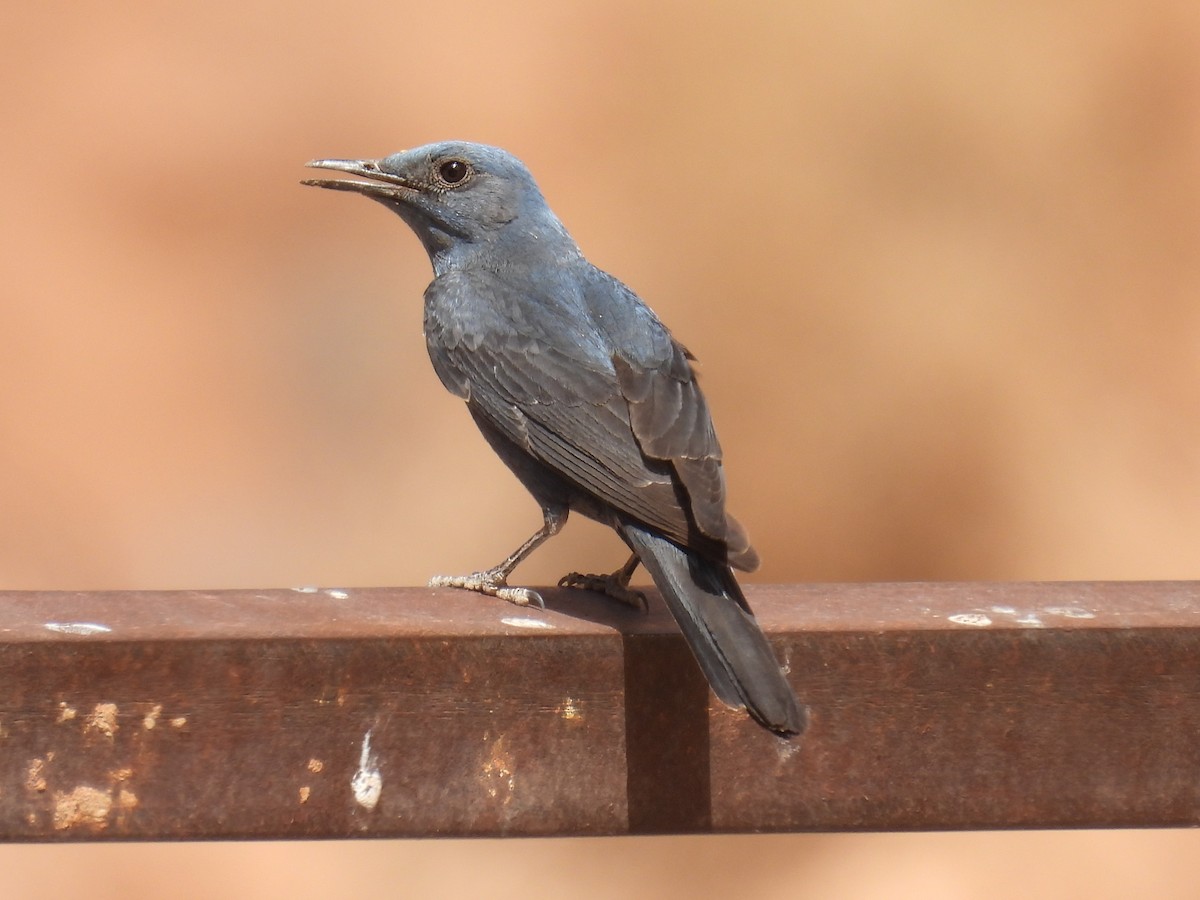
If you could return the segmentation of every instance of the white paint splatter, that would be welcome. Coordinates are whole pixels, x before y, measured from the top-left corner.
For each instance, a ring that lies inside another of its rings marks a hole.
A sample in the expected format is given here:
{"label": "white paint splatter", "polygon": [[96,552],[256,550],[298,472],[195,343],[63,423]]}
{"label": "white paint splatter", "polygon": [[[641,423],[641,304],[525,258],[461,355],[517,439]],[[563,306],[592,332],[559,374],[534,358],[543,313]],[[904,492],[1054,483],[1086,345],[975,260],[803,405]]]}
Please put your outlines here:
{"label": "white paint splatter", "polygon": [[372,731],[368,730],[363,739],[359,765],[350,783],[355,800],[359,805],[368,810],[373,810],[378,803],[381,795],[383,783],[377,759],[370,751],[370,742]]}
{"label": "white paint splatter", "polygon": [[555,626],[547,622],[531,618],[515,617],[503,617],[500,622],[511,626],[530,629],[553,629]]}
{"label": "white paint splatter", "polygon": [[331,598],[341,600],[348,599],[349,595],[347,591],[339,589],[328,589],[324,592]]}
{"label": "white paint splatter", "polygon": [[570,720],[581,718],[581,715],[576,700],[568,696],[560,708],[560,713],[563,719]]}
{"label": "white paint splatter", "polygon": [[497,798],[501,789],[507,789],[503,802],[506,806],[511,801],[515,786],[515,775],[504,749],[505,738],[501,735],[492,746],[490,759],[483,765],[483,774],[486,781],[485,789],[490,797]]}
{"label": "white paint splatter", "polygon": [[1044,611],[1049,614],[1075,619],[1093,619],[1097,617],[1093,612],[1079,607],[1049,607]]}
{"label": "white paint splatter", "polygon": [[785,650],[780,666],[780,667],[784,674],[791,674],[791,659],[790,650]]}
{"label": "white paint splatter", "polygon": [[78,622],[48,622],[43,625],[48,630],[65,634],[86,635],[109,633],[113,630],[109,627],[98,623]]}
{"label": "white paint splatter", "polygon": [[949,621],[959,624],[980,627],[985,627],[992,624],[992,620],[986,615],[979,613],[965,613],[952,615],[948,617]]}
{"label": "white paint splatter", "polygon": [[300,586],[291,588],[294,592],[305,593],[314,593],[318,592],[319,588],[315,586]]}
{"label": "white paint splatter", "polygon": [[776,737],[774,742],[779,762],[784,763],[790,760],[800,753],[803,745],[803,739],[795,741],[780,737]]}
{"label": "white paint splatter", "polygon": [[157,722],[162,712],[163,708],[162,704],[155,704],[151,710],[143,717],[143,728],[146,730],[152,730],[157,726]]}
{"label": "white paint splatter", "polygon": [[1001,615],[1015,615],[1017,611],[1015,608],[1007,606],[992,606],[991,611],[996,614]]}
{"label": "white paint splatter", "polygon": [[1044,623],[1040,619],[1037,614],[1029,612],[1014,620],[1017,624],[1033,627],[1045,627]]}

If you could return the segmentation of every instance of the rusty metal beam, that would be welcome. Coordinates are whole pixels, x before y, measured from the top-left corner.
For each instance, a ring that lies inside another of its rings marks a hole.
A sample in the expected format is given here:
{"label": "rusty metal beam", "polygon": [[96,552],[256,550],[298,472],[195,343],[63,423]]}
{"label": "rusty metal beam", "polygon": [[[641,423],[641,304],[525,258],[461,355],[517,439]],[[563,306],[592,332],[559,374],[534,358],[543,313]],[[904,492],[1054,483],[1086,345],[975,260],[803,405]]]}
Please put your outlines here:
{"label": "rusty metal beam", "polygon": [[645,616],[590,595],[547,590],[548,611],[529,611],[461,592],[418,589],[0,593],[0,840],[30,840],[620,834],[624,833],[1197,825],[1200,817],[1200,583],[957,584],[761,586],[747,591],[811,713],[810,731],[798,741],[783,743],[713,700],[659,602]]}

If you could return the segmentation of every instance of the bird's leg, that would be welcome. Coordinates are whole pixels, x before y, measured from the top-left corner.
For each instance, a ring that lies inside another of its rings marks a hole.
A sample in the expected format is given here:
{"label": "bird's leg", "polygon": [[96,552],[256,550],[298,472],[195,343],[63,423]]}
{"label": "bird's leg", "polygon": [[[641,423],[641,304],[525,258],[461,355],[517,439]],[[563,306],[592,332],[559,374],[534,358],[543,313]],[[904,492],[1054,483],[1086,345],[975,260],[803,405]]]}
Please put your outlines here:
{"label": "bird's leg", "polygon": [[427,584],[431,587],[454,587],[474,591],[506,600],[520,606],[536,606],[544,609],[544,601],[538,593],[529,589],[508,586],[507,579],[513,569],[546,540],[560,531],[567,520],[569,509],[565,507],[543,507],[544,525],[501,563],[489,569],[464,576],[435,575]]}
{"label": "bird's leg", "polygon": [[644,611],[648,611],[648,602],[643,592],[628,588],[630,580],[639,563],[639,558],[635,553],[620,570],[607,575],[571,573],[560,579],[559,586],[564,587],[595,591],[606,595],[625,604]]}

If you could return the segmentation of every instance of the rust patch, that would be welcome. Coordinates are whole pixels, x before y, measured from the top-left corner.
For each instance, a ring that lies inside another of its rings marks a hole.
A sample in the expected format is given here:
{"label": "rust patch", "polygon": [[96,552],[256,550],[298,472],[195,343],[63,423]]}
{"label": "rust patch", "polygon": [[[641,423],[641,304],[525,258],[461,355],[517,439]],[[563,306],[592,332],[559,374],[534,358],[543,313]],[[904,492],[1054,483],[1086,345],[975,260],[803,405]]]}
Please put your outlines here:
{"label": "rust patch", "polygon": [[122,787],[118,792],[116,803],[118,809],[124,812],[131,811],[137,807],[139,802],[136,794],[127,788]]}
{"label": "rust patch", "polygon": [[47,760],[39,757],[31,760],[26,771],[25,787],[27,791],[36,792],[44,792],[47,788],[47,783],[44,774]]}
{"label": "rust patch", "polygon": [[85,733],[90,732],[99,733],[111,741],[119,727],[117,723],[118,707],[114,702],[97,703],[85,720],[84,727]]}
{"label": "rust patch", "polygon": [[84,785],[80,785],[69,793],[55,792],[53,823],[55,830],[65,830],[81,826],[94,830],[103,830],[107,825],[107,818],[113,806],[113,798],[108,791]]}

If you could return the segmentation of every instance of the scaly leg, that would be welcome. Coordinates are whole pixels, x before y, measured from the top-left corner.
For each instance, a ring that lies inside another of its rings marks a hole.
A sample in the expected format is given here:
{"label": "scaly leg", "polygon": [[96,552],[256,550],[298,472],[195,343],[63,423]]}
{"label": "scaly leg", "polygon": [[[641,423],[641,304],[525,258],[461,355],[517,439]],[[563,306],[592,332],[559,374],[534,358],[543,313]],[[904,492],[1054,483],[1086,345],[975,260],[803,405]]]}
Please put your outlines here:
{"label": "scaly leg", "polygon": [[626,564],[616,572],[606,575],[571,573],[563,577],[558,583],[560,587],[595,591],[606,595],[625,604],[644,611],[648,611],[648,601],[643,593],[629,588],[629,583],[633,573],[639,564],[639,557],[632,555]]}
{"label": "scaly leg", "polygon": [[529,589],[508,586],[507,579],[513,569],[546,540],[559,532],[567,520],[569,511],[567,507],[543,507],[544,526],[528,539],[515,551],[501,563],[487,570],[463,576],[436,575],[427,583],[431,587],[454,587],[474,591],[505,600],[520,606],[536,606],[544,609],[544,601],[538,593]]}

